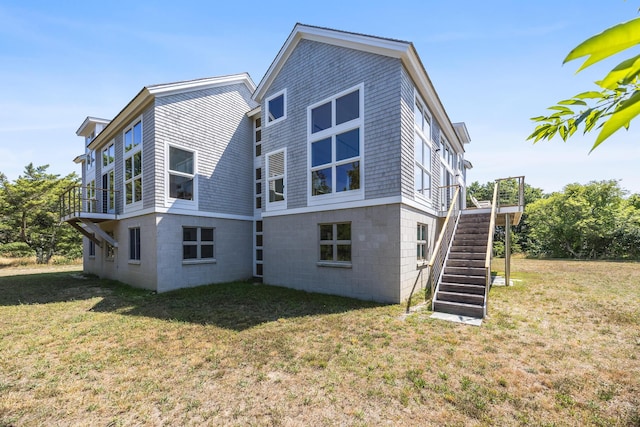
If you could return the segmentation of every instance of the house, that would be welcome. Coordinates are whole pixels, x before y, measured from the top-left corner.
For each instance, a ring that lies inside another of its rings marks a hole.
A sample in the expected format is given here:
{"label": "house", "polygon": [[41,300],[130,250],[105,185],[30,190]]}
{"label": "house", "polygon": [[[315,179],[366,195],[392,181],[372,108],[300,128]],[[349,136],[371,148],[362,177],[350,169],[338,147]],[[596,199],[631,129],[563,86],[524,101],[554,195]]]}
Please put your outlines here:
{"label": "house", "polygon": [[423,271],[430,261],[440,234],[453,211],[456,221],[466,204],[465,175],[470,163],[464,159],[465,147],[471,141],[465,124],[451,122],[412,44],[408,42],[297,24],[257,87],[247,73],[144,87],[112,121],[88,117],[76,132],[85,139],[85,153],[75,160],[82,163],[83,186],[70,192],[63,200],[63,218],[84,234],[84,271],[162,293],[173,289],[257,277],[269,284],[384,302],[401,302],[430,280]]}

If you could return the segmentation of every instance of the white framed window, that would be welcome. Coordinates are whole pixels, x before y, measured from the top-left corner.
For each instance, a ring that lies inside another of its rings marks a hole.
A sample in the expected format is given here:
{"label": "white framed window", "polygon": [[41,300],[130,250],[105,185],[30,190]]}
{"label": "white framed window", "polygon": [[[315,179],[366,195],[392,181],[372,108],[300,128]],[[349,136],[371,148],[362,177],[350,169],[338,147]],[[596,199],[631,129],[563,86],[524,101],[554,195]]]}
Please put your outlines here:
{"label": "white framed window", "polygon": [[254,123],[254,135],[255,153],[255,157],[257,157],[261,156],[261,152],[262,144],[261,146],[262,137],[261,139],[262,129],[262,121],[260,116],[256,117],[253,123]]}
{"label": "white framed window", "polygon": [[351,265],[352,255],[351,222],[345,222],[343,223],[337,223],[319,224],[319,261],[322,263],[330,263]]}
{"label": "white framed window", "polygon": [[414,188],[416,193],[422,195],[430,201],[432,197],[432,148],[431,125],[432,117],[427,107],[420,99],[416,97],[414,112],[414,156],[415,160],[414,171]]}
{"label": "white framed window", "polygon": [[171,145],[167,145],[167,170],[168,196],[171,201],[196,202],[196,152]]}
{"label": "white framed window", "polygon": [[265,104],[266,110],[265,112],[266,122],[265,124],[267,127],[278,122],[285,120],[287,116],[287,90],[285,89],[271,96],[265,100]]}
{"label": "white framed window", "polygon": [[142,162],[143,158],[142,147],[142,119],[138,118],[129,126],[123,131],[124,147],[124,172],[125,206],[129,207],[142,202],[142,194],[143,190],[142,183],[142,175],[143,171]]}
{"label": "white framed window", "polygon": [[97,196],[95,180],[91,180],[86,188],[86,212],[97,212]]}
{"label": "white framed window", "polygon": [[112,141],[102,150],[102,165],[103,169],[108,167],[114,164],[115,160],[115,143],[116,142]]}
{"label": "white framed window", "polygon": [[89,171],[93,170],[96,160],[96,155],[94,150],[91,150],[87,149],[86,152],[86,170]]}
{"label": "white framed window", "polygon": [[308,107],[308,201],[310,205],[333,201],[359,200],[364,197],[362,171],[363,171],[364,85],[361,84]]}
{"label": "white framed window", "polygon": [[281,209],[286,208],[286,149],[276,151],[266,154],[266,191],[267,189],[266,206],[266,210]]}
{"label": "white framed window", "polygon": [[[88,240],[89,247],[88,250],[88,254],[89,258],[95,258],[96,252],[95,248],[96,248],[95,242],[93,240],[89,239]],[[95,234],[93,233],[90,234],[94,237],[95,237]]]}
{"label": "white framed window", "polygon": [[129,261],[140,261],[141,257],[141,242],[140,227],[133,227],[129,229]]}
{"label": "white framed window", "polygon": [[416,243],[417,249],[416,256],[418,264],[422,264],[428,261],[429,254],[428,239],[428,227],[426,224],[418,223],[417,226],[417,234]]}
{"label": "white framed window", "polygon": [[210,227],[182,227],[183,235],[183,262],[202,260],[214,260],[214,233],[215,229]]}

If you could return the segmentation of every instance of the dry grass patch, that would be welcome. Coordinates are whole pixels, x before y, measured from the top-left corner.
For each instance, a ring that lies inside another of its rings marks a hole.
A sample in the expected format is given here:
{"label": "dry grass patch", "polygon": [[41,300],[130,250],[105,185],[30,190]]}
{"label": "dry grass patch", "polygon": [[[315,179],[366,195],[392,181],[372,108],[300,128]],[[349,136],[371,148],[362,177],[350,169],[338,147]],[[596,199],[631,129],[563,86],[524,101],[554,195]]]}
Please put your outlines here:
{"label": "dry grass patch", "polygon": [[382,305],[247,283],[217,285],[158,295],[93,278],[82,278],[68,272],[0,277],[0,425],[85,424],[114,425],[636,425],[640,422],[640,313],[638,264],[516,260],[513,268],[516,287],[491,289],[489,318],[478,328],[432,320],[425,310],[402,320],[404,305]]}

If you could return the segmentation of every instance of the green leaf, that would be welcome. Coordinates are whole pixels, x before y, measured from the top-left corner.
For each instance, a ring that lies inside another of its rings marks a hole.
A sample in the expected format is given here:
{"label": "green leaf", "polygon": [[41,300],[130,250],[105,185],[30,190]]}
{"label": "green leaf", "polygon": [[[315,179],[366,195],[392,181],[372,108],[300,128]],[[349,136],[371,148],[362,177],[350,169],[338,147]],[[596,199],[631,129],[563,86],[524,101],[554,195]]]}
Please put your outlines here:
{"label": "green leaf", "polygon": [[571,100],[566,100],[558,102],[559,105],[581,105],[586,106],[587,104],[587,103],[581,100],[575,99],[569,99]]}
{"label": "green leaf", "polygon": [[548,108],[549,110],[553,110],[561,112],[564,112],[573,113],[573,109],[572,111],[570,108],[563,106],[559,105],[557,106],[553,106]]}
{"label": "green leaf", "polygon": [[602,98],[605,96],[600,92],[592,91],[588,91],[577,95],[573,98],[584,99],[597,99]]}
{"label": "green leaf", "polygon": [[619,107],[609,118],[604,124],[591,150],[592,151],[604,141],[623,126],[628,126],[632,119],[640,114],[640,91],[636,91],[633,95],[622,104]]}
{"label": "green leaf", "polygon": [[569,53],[562,63],[565,63],[585,56],[589,56],[577,71],[577,72],[608,57],[640,43],[640,17],[628,22],[616,25],[586,40],[580,44]]}
{"label": "green leaf", "polygon": [[596,82],[601,87],[612,90],[616,88],[620,83],[627,84],[640,73],[640,55],[637,55],[622,62],[608,73],[603,80]]}

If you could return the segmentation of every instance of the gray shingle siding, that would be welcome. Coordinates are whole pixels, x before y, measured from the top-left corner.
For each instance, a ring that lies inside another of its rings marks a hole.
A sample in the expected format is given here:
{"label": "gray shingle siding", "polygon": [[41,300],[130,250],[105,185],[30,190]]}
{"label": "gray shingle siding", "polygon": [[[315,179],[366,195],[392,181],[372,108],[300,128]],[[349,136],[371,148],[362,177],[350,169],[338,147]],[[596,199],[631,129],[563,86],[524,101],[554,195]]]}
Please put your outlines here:
{"label": "gray shingle siding", "polygon": [[415,145],[414,141],[415,135],[414,125],[415,119],[414,113],[415,99],[415,91],[413,83],[405,68],[403,66],[401,76],[402,76],[401,83],[401,138],[402,142],[401,159],[402,164],[401,171],[401,181],[402,179],[401,191],[403,196],[413,199],[415,194],[414,172],[415,158]]}
{"label": "gray shingle siding", "polygon": [[200,211],[237,215],[252,215],[252,198],[253,180],[248,171],[253,159],[252,154],[252,125],[246,113],[252,107],[251,94],[244,84],[238,84],[166,96],[156,99],[155,106],[155,146],[157,151],[155,157],[155,180],[157,187],[155,193],[155,206],[164,206],[164,201],[166,182],[165,152],[166,144],[196,150],[198,182],[198,207]]}
{"label": "gray shingle siding", "polygon": [[[370,199],[399,195],[400,187],[400,115],[397,108],[400,104],[401,66],[400,60],[355,50],[307,40],[302,40],[294,50],[265,95],[264,99],[286,88],[287,92],[287,117],[284,121],[268,126],[263,126],[263,154],[287,147],[287,205],[289,209],[307,206],[308,173],[307,168],[307,107],[364,82],[364,176],[365,198]],[[263,123],[267,123],[264,117],[266,109],[263,102]]]}

